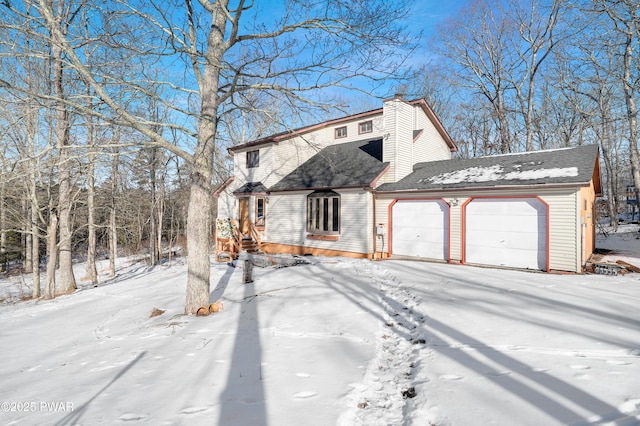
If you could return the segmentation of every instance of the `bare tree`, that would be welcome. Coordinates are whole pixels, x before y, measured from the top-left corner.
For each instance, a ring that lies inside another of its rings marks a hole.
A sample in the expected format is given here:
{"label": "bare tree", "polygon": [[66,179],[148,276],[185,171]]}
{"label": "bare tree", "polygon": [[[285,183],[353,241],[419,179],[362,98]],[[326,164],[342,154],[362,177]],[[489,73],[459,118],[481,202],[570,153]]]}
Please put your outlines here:
{"label": "bare tree", "polygon": [[52,78],[55,98],[55,138],[58,157],[59,195],[57,208],[59,229],[59,242],[58,247],[60,276],[55,291],[55,295],[67,294],[76,290],[76,285],[72,265],[72,243],[71,212],[72,214],[70,155],[69,151],[70,139],[70,124],[68,107],[65,103],[65,83],[63,55],[63,48],[55,37],[59,36],[65,37],[68,31],[70,17],[72,13],[71,4],[63,1],[54,2],[49,0],[45,6],[52,12],[51,20],[47,22],[48,30],[52,37]]}
{"label": "bare tree", "polygon": [[519,56],[522,65],[513,69],[513,73],[510,77],[523,118],[525,131],[525,151],[533,151],[534,126],[536,96],[536,80],[544,62],[549,56],[556,45],[567,34],[557,35],[556,30],[560,15],[564,10],[563,4],[565,0],[553,0],[549,6],[545,5],[540,1],[509,0],[508,8],[502,12],[514,21],[514,25],[518,30],[520,42],[514,41],[514,48]]}
{"label": "bare tree", "polygon": [[[158,146],[186,160],[191,176],[187,229],[188,273],[185,311],[190,314],[209,301],[209,244],[212,170],[221,130],[220,122],[239,107],[248,108],[239,94],[257,90],[293,106],[316,108],[330,103],[322,103],[321,89],[329,87],[354,88],[353,78],[365,79],[382,86],[387,78],[395,76],[413,45],[399,24],[409,9],[406,1],[390,2],[376,0],[368,2],[320,1],[301,2],[294,0],[283,3],[277,18],[269,22],[260,22],[256,18],[260,12],[258,4],[241,0],[232,3],[227,0],[186,0],[182,3],[152,2],[87,2],[77,6],[91,8],[95,13],[94,37],[84,40],[72,25],[72,16],[48,0],[38,0],[35,4],[43,25],[49,31],[55,58],[63,58],[57,51],[64,52],[64,62],[59,62],[91,85],[96,101],[109,108],[109,113],[90,110],[82,103],[56,92],[60,124],[64,108],[71,107],[77,112],[96,115],[102,120],[134,129],[146,137],[148,146]],[[137,102],[151,95],[147,68],[165,69],[169,61],[166,57],[189,65],[187,78],[161,82],[171,95],[163,95],[159,102],[172,110],[170,123],[152,123],[136,113]],[[138,61],[145,64],[134,79],[103,70],[95,72],[86,63],[83,51],[96,44],[105,50],[118,51],[132,66]],[[183,133],[184,139],[179,145],[154,129],[156,125]],[[132,96],[124,98],[115,96],[112,88],[127,86]],[[67,212],[60,210],[60,227],[65,228],[63,216]],[[65,140],[60,128],[58,140]],[[10,4],[5,4],[4,9],[14,10]]]}
{"label": "bare tree", "polygon": [[[86,117],[86,128],[88,156],[87,187],[88,231],[87,252],[87,262],[86,267],[89,278],[94,286],[98,285],[98,276],[96,264],[96,251],[97,245],[95,211],[96,213],[95,196],[95,183],[96,153],[94,137],[94,117],[90,115]],[[91,88],[89,84],[86,85],[88,108],[93,109],[92,103]]]}
{"label": "bare tree", "polygon": [[622,85],[629,131],[628,139],[631,171],[633,182],[637,193],[640,193],[640,157],[638,149],[638,126],[636,97],[640,88],[640,75],[638,75],[639,66],[638,55],[636,51],[640,38],[640,4],[634,0],[624,0],[613,2],[601,0],[594,0],[596,11],[604,13],[609,17],[618,36],[612,39],[620,42],[616,45],[608,46],[617,52],[621,59],[620,67],[621,73],[618,77]]}
{"label": "bare tree", "polygon": [[436,51],[453,64],[455,73],[463,87],[473,94],[477,93],[484,97],[491,107],[492,117],[499,140],[499,152],[506,153],[511,152],[513,143],[512,137],[513,131],[506,98],[509,92],[515,90],[511,77],[522,62],[513,48],[512,41],[517,28],[512,20],[501,14],[493,2],[480,0],[472,3],[461,11],[459,15],[443,24],[438,31],[440,45]]}

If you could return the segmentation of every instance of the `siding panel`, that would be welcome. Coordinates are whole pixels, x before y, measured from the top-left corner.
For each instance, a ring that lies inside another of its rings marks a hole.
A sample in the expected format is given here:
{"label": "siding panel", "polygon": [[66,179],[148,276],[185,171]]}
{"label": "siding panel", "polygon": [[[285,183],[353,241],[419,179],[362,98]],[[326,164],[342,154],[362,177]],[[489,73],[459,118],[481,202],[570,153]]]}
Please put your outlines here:
{"label": "siding panel", "polygon": [[369,192],[338,191],[341,196],[340,234],[338,241],[325,241],[306,238],[306,202],[309,192],[300,192],[283,194],[270,194],[267,212],[267,221],[265,237],[269,243],[292,245],[367,254],[372,252],[373,231],[371,205],[371,196]]}
{"label": "siding panel", "polygon": [[[582,268],[580,251],[581,235],[578,213],[579,188],[552,188],[520,189],[475,190],[471,192],[460,191],[426,192],[418,192],[390,194],[377,194],[376,209],[376,223],[382,223],[388,229],[388,206],[395,198],[436,197],[442,197],[451,204],[450,247],[450,253],[452,261],[461,261],[462,241],[462,219],[460,206],[471,196],[520,196],[536,194],[543,200],[549,204],[549,269],[554,270],[581,272]],[[388,240],[385,240],[385,252],[387,244]]]}

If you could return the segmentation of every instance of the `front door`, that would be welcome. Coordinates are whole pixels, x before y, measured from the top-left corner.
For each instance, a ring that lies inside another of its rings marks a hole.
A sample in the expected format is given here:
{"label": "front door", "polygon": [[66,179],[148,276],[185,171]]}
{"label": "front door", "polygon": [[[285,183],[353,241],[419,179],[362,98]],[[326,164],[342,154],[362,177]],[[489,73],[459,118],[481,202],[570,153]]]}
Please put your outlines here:
{"label": "front door", "polygon": [[247,234],[250,232],[249,225],[249,198],[239,198],[239,229],[242,234]]}

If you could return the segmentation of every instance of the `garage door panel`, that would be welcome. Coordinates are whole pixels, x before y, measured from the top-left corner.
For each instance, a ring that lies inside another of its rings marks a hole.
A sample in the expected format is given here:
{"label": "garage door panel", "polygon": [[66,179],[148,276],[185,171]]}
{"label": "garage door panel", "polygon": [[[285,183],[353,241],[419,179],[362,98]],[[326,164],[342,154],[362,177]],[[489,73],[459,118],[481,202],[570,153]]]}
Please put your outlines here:
{"label": "garage door panel", "polygon": [[492,216],[494,217],[488,217],[483,220],[476,220],[479,218],[475,218],[467,221],[467,228],[473,229],[477,229],[477,232],[485,232],[489,234],[510,234],[516,232],[524,234],[530,233],[538,235],[538,230],[546,224],[542,224],[538,221],[526,221],[521,220],[517,221],[509,220],[510,221],[502,220],[498,217]]}
{"label": "garage door panel", "polygon": [[503,199],[474,199],[465,207],[465,262],[472,263],[522,268],[533,269],[546,269],[547,255],[547,208],[543,201],[536,198],[525,198]]}
{"label": "garage door panel", "polygon": [[392,253],[398,255],[437,259],[448,259],[448,206],[443,200],[398,200],[392,208],[392,221],[393,225],[392,234]]}

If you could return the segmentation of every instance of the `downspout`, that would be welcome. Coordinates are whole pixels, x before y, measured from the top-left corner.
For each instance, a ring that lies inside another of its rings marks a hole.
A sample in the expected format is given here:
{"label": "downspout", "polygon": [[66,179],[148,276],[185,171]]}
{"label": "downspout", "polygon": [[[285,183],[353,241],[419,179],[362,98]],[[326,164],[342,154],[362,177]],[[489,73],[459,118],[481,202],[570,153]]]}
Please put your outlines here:
{"label": "downspout", "polygon": [[376,216],[376,193],[375,189],[372,189],[373,209],[372,208],[373,214],[372,222],[373,244],[373,251],[372,260],[376,261],[377,253],[377,239]]}

